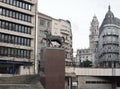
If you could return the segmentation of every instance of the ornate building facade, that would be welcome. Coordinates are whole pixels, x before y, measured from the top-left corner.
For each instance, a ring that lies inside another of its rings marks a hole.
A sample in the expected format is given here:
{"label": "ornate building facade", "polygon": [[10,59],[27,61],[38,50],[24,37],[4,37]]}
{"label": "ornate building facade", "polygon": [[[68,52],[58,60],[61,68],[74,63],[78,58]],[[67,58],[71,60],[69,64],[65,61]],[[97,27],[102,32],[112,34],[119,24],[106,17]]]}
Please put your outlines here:
{"label": "ornate building facade", "polygon": [[92,58],[91,62],[92,60],[92,64],[94,67],[95,60],[96,50],[98,43],[99,29],[99,24],[98,20],[96,16],[94,16],[92,20],[90,30],[89,41],[89,45],[91,53],[91,60]]}
{"label": "ornate building facade", "polygon": [[109,5],[108,12],[106,14],[104,19],[99,30],[100,31],[99,35],[98,50],[97,48],[98,53],[97,55],[96,66],[101,67],[115,68],[120,67],[120,63],[119,56],[120,58],[119,52],[120,54],[119,50],[120,40],[120,19],[114,16],[113,11],[112,13],[111,9]]}

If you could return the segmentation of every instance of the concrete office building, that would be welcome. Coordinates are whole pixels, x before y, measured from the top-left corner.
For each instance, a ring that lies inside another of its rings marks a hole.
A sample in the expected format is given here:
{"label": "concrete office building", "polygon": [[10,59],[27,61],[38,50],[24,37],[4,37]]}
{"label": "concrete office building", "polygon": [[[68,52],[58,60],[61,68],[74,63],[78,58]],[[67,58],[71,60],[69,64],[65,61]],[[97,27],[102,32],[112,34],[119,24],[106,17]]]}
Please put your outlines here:
{"label": "concrete office building", "polygon": [[110,6],[109,5],[108,10],[103,21],[99,30],[100,34],[99,32],[99,38],[98,47],[97,51],[98,49],[98,53],[97,57],[98,57],[96,61],[96,66],[101,67],[106,67],[113,68],[120,67],[120,58],[119,60],[120,54],[119,46],[120,44],[120,19],[114,16],[114,15],[111,10]]}
{"label": "concrete office building", "polygon": [[[52,31],[51,29],[52,35],[57,35],[63,37],[64,37],[65,41],[65,43],[63,45],[65,49],[66,54],[65,56],[66,60],[65,58],[66,65],[72,65],[73,59],[72,61],[73,57],[73,53],[72,42],[72,32],[71,25],[70,21],[61,19],[54,19],[53,17],[52,22]],[[56,43],[55,45],[57,45]]]}
{"label": "concrete office building", "polygon": [[21,74],[19,75],[28,74],[34,74],[35,72],[35,65],[34,67],[35,61],[35,55],[36,31],[36,20],[37,4],[37,0],[0,0],[0,74]]}

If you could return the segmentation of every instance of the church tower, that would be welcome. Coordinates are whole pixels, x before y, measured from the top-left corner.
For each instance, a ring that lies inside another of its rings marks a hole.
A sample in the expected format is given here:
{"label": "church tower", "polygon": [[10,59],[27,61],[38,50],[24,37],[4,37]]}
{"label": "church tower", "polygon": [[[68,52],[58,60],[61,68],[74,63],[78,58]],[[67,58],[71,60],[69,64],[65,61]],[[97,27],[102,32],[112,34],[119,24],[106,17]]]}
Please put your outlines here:
{"label": "church tower", "polygon": [[98,42],[99,28],[99,24],[98,20],[96,16],[95,17],[94,15],[91,23],[90,30],[89,41],[90,43],[89,44],[91,52],[92,60],[92,61],[94,67],[95,55]]}

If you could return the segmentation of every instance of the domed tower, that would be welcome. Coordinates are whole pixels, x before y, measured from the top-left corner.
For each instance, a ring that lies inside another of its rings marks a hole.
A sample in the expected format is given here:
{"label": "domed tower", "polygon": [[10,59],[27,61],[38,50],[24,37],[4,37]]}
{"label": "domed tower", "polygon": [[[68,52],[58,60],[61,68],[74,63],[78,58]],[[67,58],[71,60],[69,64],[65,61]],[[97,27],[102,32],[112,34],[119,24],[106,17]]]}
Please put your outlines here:
{"label": "domed tower", "polygon": [[113,68],[120,67],[119,58],[119,43],[120,37],[119,39],[120,25],[120,19],[116,18],[112,12],[110,6],[108,8],[108,12],[106,14],[101,26],[99,30],[100,33],[99,34],[98,51],[98,58],[97,62],[100,67],[104,67]]}
{"label": "domed tower", "polygon": [[90,32],[89,38],[90,44],[90,48],[92,56],[92,62],[94,66],[95,56],[96,50],[98,42],[99,28],[99,24],[98,20],[96,16],[94,16],[91,23]]}

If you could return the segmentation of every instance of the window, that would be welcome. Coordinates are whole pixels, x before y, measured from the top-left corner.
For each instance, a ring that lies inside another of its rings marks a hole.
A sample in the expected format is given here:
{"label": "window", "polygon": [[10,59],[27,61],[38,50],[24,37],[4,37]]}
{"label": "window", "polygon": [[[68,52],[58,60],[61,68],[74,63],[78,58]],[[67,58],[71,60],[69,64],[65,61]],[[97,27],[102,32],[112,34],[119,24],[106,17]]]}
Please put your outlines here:
{"label": "window", "polygon": [[0,15],[2,15],[2,8],[0,8]]}
{"label": "window", "polygon": [[13,0],[9,0],[10,2],[8,3],[12,5],[13,4]]}
{"label": "window", "polygon": [[19,26],[19,30],[17,31],[22,32],[22,28],[20,24]]}
{"label": "window", "polygon": [[14,31],[21,32],[22,33],[31,34],[31,27],[26,26],[22,25],[9,22],[1,20],[0,21],[0,28],[9,30]]}
{"label": "window", "polygon": [[6,13],[5,9],[2,9],[2,15],[6,16],[5,15],[5,11]]}
{"label": "window", "polygon": [[19,2],[20,6],[19,4],[20,8],[22,8],[22,2]]}
{"label": "window", "polygon": [[12,11],[9,11],[9,16],[12,17]]}
{"label": "window", "polygon": [[12,17],[15,18],[16,16],[15,17],[16,13],[14,12],[12,12]]}
{"label": "window", "polygon": [[6,3],[9,4],[9,1],[11,0],[6,0]]}
{"label": "window", "polygon": [[19,1],[16,1],[16,6],[19,7]]}
{"label": "window", "polygon": [[19,15],[20,14],[16,13],[16,19],[19,19]]}
{"label": "window", "polygon": [[40,25],[45,26],[45,20],[41,19],[40,20]]}

